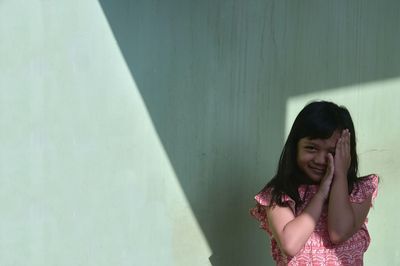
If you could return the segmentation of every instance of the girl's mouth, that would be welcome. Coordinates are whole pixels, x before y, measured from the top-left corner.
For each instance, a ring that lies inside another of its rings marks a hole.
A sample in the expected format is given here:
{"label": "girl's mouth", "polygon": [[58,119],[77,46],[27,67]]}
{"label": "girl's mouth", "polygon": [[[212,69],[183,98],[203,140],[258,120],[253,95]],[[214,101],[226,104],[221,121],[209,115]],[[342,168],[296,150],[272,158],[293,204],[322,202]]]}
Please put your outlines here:
{"label": "girl's mouth", "polygon": [[325,168],[321,168],[309,166],[312,171],[318,174],[324,174],[325,172]]}

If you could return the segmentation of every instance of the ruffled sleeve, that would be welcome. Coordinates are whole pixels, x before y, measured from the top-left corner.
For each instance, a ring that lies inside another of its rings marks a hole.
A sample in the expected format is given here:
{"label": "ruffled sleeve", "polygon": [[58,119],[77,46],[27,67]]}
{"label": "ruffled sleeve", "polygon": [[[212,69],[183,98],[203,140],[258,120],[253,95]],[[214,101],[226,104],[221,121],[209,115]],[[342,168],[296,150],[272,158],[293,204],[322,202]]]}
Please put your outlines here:
{"label": "ruffled sleeve", "polygon": [[367,198],[372,195],[372,201],[376,198],[378,190],[378,182],[379,178],[377,175],[373,174],[368,176],[367,176],[358,181],[354,184],[354,187],[350,195],[350,201],[354,203],[361,203]]}
{"label": "ruffled sleeve", "polygon": [[[250,214],[256,219],[260,222],[260,228],[265,229],[268,233],[272,234],[272,233],[269,229],[267,216],[266,207],[270,206],[271,202],[271,193],[272,189],[268,189],[266,190],[261,192],[254,197],[255,201],[256,201],[256,205],[254,208],[250,209]],[[286,195],[285,195],[283,196],[282,197],[282,203],[286,203],[292,210],[294,214],[295,207],[295,203],[293,199]]]}

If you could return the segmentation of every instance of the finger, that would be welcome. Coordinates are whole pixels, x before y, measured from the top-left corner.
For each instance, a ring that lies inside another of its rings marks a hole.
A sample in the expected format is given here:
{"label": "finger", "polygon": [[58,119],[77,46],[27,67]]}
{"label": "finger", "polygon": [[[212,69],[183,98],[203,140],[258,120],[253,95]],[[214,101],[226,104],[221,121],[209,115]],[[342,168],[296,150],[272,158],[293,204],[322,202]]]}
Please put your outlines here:
{"label": "finger", "polygon": [[328,179],[332,179],[334,170],[334,161],[333,156],[330,152],[328,155],[328,163],[327,168],[326,175]]}
{"label": "finger", "polygon": [[343,141],[341,136],[336,143],[335,154],[340,154],[342,149],[342,143]]}
{"label": "finger", "polygon": [[343,136],[341,138],[341,154],[344,156],[346,156],[349,150],[349,142],[350,138],[349,131],[350,130],[346,129],[345,128]]}
{"label": "finger", "polygon": [[351,159],[351,134],[349,131],[348,136],[348,138],[346,150],[347,157],[350,161]]}
{"label": "finger", "polygon": [[344,152],[348,154],[350,153],[350,131],[347,129],[346,128],[346,132],[344,144]]}

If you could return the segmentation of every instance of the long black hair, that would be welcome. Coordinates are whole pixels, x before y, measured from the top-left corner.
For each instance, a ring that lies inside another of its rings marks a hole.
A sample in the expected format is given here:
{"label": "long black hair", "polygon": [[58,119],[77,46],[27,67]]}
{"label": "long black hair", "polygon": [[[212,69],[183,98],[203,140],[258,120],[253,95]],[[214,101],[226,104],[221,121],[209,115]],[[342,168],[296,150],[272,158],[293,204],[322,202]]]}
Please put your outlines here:
{"label": "long black hair", "polygon": [[297,146],[300,139],[307,137],[311,139],[327,139],[331,137],[334,132],[338,131],[342,132],[343,129],[348,129],[350,133],[350,149],[351,161],[347,176],[349,192],[351,192],[354,184],[357,180],[358,170],[358,161],[356,147],[355,131],[352,119],[348,110],[344,107],[331,102],[323,101],[316,101],[310,103],[303,108],[297,116],[294,122],[282,151],[279,161],[277,173],[263,189],[272,188],[271,203],[281,206],[286,206],[282,201],[282,196],[286,194],[294,200],[297,207],[302,201],[298,192],[299,186],[307,182],[300,170],[297,164]]}

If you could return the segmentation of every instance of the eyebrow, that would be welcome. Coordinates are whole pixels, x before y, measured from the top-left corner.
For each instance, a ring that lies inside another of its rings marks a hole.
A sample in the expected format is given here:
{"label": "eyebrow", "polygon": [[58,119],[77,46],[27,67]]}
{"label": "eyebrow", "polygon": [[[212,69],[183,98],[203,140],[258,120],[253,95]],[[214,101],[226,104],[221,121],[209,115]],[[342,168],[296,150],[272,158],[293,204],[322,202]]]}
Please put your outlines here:
{"label": "eyebrow", "polygon": [[305,139],[304,142],[305,143],[313,144],[318,145],[315,141],[314,139]]}

